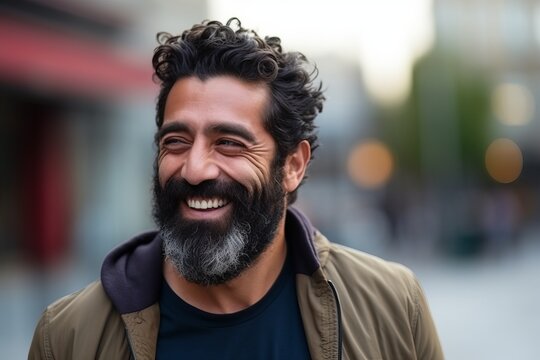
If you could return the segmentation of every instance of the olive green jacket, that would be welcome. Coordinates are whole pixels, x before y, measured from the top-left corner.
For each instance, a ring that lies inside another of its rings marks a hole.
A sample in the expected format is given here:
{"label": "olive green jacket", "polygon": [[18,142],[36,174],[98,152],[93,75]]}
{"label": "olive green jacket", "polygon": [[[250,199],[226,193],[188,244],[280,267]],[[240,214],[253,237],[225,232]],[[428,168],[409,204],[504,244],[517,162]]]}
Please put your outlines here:
{"label": "olive green jacket", "polygon": [[[290,250],[296,253],[298,259],[296,281],[297,295],[307,340],[312,359],[415,359],[436,360],[444,358],[426,300],[421,288],[411,271],[401,265],[385,261],[376,257],[329,242],[322,234],[312,231],[306,219],[295,210],[288,213],[286,234]],[[28,358],[33,359],[154,359],[158,334],[160,317],[158,299],[153,295],[148,297],[148,293],[156,293],[156,285],[151,285],[149,289],[130,288],[132,279],[127,276],[130,270],[129,261],[120,261],[115,257],[126,276],[119,282],[113,282],[102,272],[102,279],[91,284],[82,290],[58,300],[47,308],[37,325]],[[162,241],[154,234],[144,234],[145,244],[137,243],[137,249]],[[303,232],[307,233],[306,244],[291,246],[291,232],[297,237]],[[140,296],[126,300],[126,293],[137,289]],[[143,308],[137,303],[138,298],[148,298]]]}

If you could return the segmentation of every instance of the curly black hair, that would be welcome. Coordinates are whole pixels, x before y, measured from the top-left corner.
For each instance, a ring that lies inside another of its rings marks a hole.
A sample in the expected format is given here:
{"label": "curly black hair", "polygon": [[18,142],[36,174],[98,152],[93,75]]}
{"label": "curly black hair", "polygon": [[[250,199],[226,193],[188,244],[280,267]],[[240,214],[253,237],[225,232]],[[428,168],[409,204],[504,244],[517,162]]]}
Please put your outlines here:
{"label": "curly black hair", "polygon": [[[312,154],[318,146],[317,128],[314,122],[315,117],[322,111],[324,99],[321,82],[317,87],[313,82],[318,73],[316,66],[310,72],[305,67],[309,64],[305,56],[298,52],[283,52],[280,37],[259,37],[255,31],[243,28],[238,18],[230,18],[225,25],[217,21],[206,20],[177,36],[162,32],[158,33],[157,38],[159,44],[156,48],[152,60],[155,80],[160,86],[156,109],[156,123],[159,129],[163,122],[164,111],[167,97],[171,89],[178,79],[195,75],[202,80],[218,75],[230,75],[246,81],[265,82],[270,90],[271,98],[264,117],[265,127],[277,143],[276,165],[280,167],[284,164],[286,157],[293,152],[302,140],[307,140],[311,147]],[[289,205],[296,200],[296,190],[287,197]]]}

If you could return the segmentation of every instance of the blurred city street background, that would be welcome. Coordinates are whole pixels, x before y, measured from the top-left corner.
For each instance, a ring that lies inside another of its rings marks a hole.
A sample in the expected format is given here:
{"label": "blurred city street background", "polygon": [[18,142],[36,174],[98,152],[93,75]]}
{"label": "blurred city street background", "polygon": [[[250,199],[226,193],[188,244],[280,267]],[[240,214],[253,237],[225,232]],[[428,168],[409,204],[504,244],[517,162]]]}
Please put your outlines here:
{"label": "blurred city street background", "polygon": [[234,15],[261,35],[280,36],[285,50],[299,50],[316,64],[328,99],[318,120],[321,144],[296,204],[329,239],[404,264],[414,270],[425,289],[447,359],[540,359],[540,65],[540,2],[531,0],[333,0],[248,0],[1,0],[0,5],[0,319],[0,359],[25,359],[37,319],[48,303],[98,278],[102,259],[111,248],[138,233],[154,227],[151,217],[151,186],[156,85],[152,81],[151,59],[158,31],[177,33],[206,18],[225,22]]}

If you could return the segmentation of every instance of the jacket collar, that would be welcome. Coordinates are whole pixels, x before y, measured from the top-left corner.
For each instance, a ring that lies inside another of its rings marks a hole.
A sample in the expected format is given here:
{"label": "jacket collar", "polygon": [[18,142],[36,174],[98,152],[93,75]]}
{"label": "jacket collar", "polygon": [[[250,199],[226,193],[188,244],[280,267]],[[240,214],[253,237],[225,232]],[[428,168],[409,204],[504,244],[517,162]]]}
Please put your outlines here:
{"label": "jacket collar", "polygon": [[307,275],[314,273],[320,266],[319,260],[315,246],[314,239],[316,230],[311,224],[308,218],[301,212],[298,209],[290,207],[287,211],[285,226],[285,235],[290,254],[292,257],[295,272]]}
{"label": "jacket collar", "polygon": [[[120,314],[132,313],[146,308],[158,301],[162,283],[162,267],[163,257],[161,236],[155,231],[141,234],[115,248],[106,257],[101,268],[101,281],[105,291]],[[315,230],[305,215],[295,208],[288,208],[286,216],[285,235],[292,258],[295,272],[307,275],[313,274],[320,266],[314,243]]]}

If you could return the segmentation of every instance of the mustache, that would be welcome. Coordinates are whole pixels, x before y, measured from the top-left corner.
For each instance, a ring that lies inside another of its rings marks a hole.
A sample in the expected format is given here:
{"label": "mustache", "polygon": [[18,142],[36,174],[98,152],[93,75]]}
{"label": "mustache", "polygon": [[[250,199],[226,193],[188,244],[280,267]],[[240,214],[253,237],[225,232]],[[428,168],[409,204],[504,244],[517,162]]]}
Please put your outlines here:
{"label": "mustache", "polygon": [[184,179],[180,179],[170,178],[165,184],[161,193],[172,199],[181,200],[192,197],[217,197],[232,201],[241,199],[244,200],[249,197],[247,190],[240,184],[232,181],[214,180],[207,180],[196,185],[192,185]]}
{"label": "mustache", "polygon": [[192,185],[184,179],[178,178],[171,178],[165,183],[163,187],[159,184],[157,177],[154,178],[154,197],[153,216],[157,224],[161,227],[171,221],[176,221],[178,214],[178,207],[180,203],[190,197],[218,197],[233,203],[235,211],[243,212],[248,211],[251,206],[251,198],[247,190],[240,184],[232,181],[214,180],[208,180],[196,185]]}

